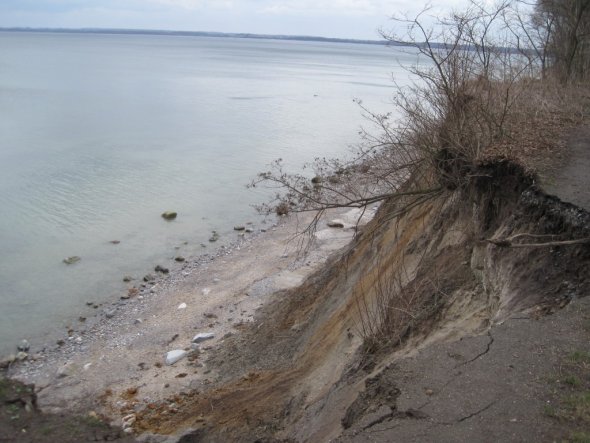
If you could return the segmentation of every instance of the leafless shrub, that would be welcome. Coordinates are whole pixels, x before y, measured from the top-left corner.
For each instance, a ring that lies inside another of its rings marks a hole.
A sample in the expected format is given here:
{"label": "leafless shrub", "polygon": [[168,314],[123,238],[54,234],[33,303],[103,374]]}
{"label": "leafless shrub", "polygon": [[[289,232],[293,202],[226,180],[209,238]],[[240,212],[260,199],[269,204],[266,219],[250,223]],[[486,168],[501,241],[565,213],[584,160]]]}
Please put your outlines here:
{"label": "leafless shrub", "polygon": [[354,296],[358,318],[357,328],[360,335],[363,339],[363,351],[368,354],[372,354],[389,345],[399,345],[419,324],[437,311],[440,306],[445,294],[441,291],[436,281],[430,278],[415,279],[404,265],[393,268],[387,266],[383,263],[378,263],[375,267],[376,277],[369,286],[361,285]]}

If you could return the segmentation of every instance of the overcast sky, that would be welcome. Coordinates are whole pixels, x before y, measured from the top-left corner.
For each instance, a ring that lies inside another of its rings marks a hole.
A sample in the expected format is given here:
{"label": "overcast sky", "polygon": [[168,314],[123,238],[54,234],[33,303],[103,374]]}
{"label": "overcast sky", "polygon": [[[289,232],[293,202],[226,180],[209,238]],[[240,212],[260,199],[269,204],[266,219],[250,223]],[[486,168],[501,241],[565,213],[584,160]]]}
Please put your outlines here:
{"label": "overcast sky", "polygon": [[[71,28],[90,27],[235,32],[246,32],[268,34],[308,35],[345,38],[378,39],[377,28],[391,28],[390,15],[402,13],[416,13],[426,4],[427,0],[0,0],[0,27],[54,27]],[[450,10],[465,4],[467,0],[430,0],[429,4],[433,6],[435,11]]]}

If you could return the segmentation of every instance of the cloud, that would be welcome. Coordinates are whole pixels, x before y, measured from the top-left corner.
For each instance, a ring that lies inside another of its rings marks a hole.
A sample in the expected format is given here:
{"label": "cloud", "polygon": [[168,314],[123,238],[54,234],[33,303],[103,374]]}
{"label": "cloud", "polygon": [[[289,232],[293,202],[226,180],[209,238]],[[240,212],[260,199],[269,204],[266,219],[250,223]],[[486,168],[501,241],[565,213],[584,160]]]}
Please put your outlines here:
{"label": "cloud", "polygon": [[373,15],[388,10],[384,3],[392,3],[378,0],[279,0],[272,0],[263,2],[267,4],[259,9],[260,12],[265,14],[288,15],[294,14],[313,15],[317,14],[350,15]]}
{"label": "cloud", "polygon": [[166,7],[183,9],[187,10],[210,9],[228,9],[233,7],[236,2],[231,0],[148,0],[148,2]]}

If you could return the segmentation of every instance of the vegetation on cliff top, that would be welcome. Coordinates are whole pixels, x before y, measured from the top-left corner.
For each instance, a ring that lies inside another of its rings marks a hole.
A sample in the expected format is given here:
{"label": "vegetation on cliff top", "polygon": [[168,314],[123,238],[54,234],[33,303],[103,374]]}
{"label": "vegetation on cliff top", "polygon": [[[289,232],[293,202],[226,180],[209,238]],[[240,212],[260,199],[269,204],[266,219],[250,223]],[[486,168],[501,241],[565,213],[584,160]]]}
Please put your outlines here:
{"label": "vegetation on cliff top", "polygon": [[273,200],[261,206],[260,211],[283,213],[319,210],[317,221],[324,210],[335,207],[361,207],[389,199],[404,200],[397,215],[442,193],[465,187],[476,178],[478,165],[493,159],[509,159],[521,164],[532,174],[540,169],[546,169],[558,161],[555,151],[562,129],[576,125],[586,117],[590,95],[588,84],[590,56],[590,0],[538,0],[533,7],[520,1],[503,0],[490,7],[485,3],[472,1],[466,11],[439,18],[435,27],[427,28],[424,23],[428,10],[412,18],[394,18],[396,32],[382,32],[384,38],[392,42],[409,42],[426,62],[407,68],[415,80],[411,87],[398,88],[393,100],[396,113],[375,114],[358,102],[372,128],[361,130],[362,141],[352,161],[319,158],[305,167],[314,171],[313,180],[306,174],[286,173],[280,160],[274,163],[270,171],[259,174],[252,186],[260,184],[279,190]]}

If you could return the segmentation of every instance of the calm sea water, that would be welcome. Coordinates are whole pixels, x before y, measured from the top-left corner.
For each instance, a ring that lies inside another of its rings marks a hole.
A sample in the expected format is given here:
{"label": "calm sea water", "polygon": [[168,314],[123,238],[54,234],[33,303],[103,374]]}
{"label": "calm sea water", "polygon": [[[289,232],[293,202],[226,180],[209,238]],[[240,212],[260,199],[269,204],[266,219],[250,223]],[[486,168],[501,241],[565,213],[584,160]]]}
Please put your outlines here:
{"label": "calm sea water", "polygon": [[[226,242],[235,239],[232,225],[259,220],[251,205],[264,199],[263,193],[245,189],[245,184],[278,156],[296,168],[318,156],[342,156],[358,139],[357,132],[364,119],[352,98],[358,98],[375,111],[387,111],[394,90],[391,75],[403,83],[408,76],[397,63],[413,63],[415,59],[389,48],[365,45],[163,36],[0,33],[0,324],[0,354],[10,352],[22,337],[37,345],[59,334],[80,315],[91,314],[87,301],[104,302],[118,299],[125,287],[121,277],[128,274],[140,278],[158,263],[169,265],[176,254],[190,256],[199,253],[215,228]],[[168,224],[159,215],[167,209],[179,212],[178,220]],[[61,260],[75,254],[83,260],[69,267]]]}

